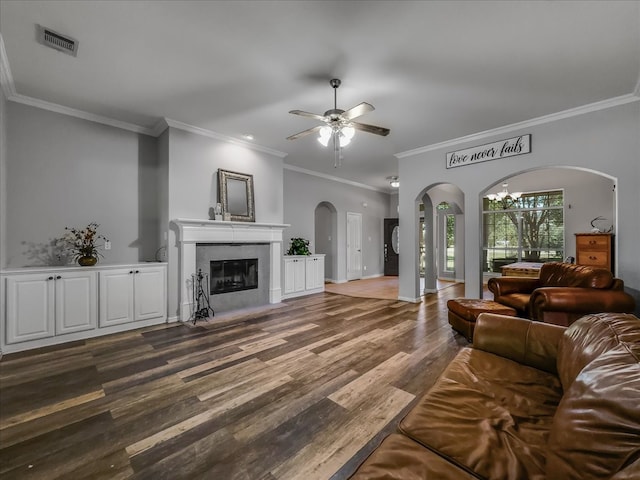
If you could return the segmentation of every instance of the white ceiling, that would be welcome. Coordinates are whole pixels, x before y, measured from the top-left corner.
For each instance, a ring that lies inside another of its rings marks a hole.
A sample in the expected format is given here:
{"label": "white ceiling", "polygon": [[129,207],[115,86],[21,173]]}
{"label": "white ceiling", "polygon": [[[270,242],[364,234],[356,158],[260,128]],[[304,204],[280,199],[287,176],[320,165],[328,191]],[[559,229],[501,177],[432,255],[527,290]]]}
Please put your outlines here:
{"label": "white ceiling", "polygon": [[[385,178],[398,172],[395,154],[595,102],[637,92],[640,70],[640,2],[636,1],[312,1],[1,1],[0,28],[17,94],[152,128],[164,117],[235,138],[252,132],[256,144],[287,153],[286,164],[387,189]],[[359,132],[344,153],[343,166],[334,170],[332,151],[321,147],[313,135],[290,142],[285,137],[317,124],[312,120],[286,113],[293,108],[321,114],[333,106],[333,93],[328,81],[336,76],[344,82],[338,93],[338,107],[346,109],[366,100],[377,109],[358,120],[392,129],[388,138]],[[35,43],[37,23],[80,40],[76,59]]]}

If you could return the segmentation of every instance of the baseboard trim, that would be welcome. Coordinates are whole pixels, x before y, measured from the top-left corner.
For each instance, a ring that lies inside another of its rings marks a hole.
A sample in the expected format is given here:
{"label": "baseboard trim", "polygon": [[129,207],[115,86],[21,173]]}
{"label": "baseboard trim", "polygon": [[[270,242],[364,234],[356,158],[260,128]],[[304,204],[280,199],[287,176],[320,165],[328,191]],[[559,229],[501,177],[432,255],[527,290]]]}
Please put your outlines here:
{"label": "baseboard trim", "polygon": [[414,298],[408,297],[398,296],[398,300],[412,303],[420,303],[422,299],[420,298],[422,297]]}

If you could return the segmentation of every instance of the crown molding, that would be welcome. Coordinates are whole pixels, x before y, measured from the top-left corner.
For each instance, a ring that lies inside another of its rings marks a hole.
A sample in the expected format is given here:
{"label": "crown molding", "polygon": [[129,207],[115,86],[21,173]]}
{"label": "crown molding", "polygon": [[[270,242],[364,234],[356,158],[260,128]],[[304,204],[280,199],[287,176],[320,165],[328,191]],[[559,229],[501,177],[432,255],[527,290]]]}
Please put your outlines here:
{"label": "crown molding", "polygon": [[153,136],[153,130],[142,126],[118,120],[108,117],[91,113],[81,110],[69,107],[20,94],[16,94],[8,98],[8,100],[46,110],[78,118],[85,120],[110,126],[140,134]]}
{"label": "crown molding", "polygon": [[15,87],[6,52],[2,34],[0,34],[0,86],[2,89],[6,98],[8,99],[16,94]]}
{"label": "crown molding", "polygon": [[[271,148],[240,140],[233,137],[218,133],[204,128],[198,127],[174,120],[165,117],[163,121],[167,126],[218,140],[248,148],[272,155],[281,158],[285,158],[288,154]],[[161,127],[156,126],[156,129]]]}
{"label": "crown molding", "polygon": [[625,95],[589,104],[555,113],[493,129],[480,132],[434,144],[395,154],[396,158],[401,159],[444,148],[452,147],[462,143],[482,140],[489,137],[505,134],[518,130],[552,122],[563,119],[630,103],[640,101],[640,96],[633,94]]}
{"label": "crown molding", "polygon": [[345,184],[356,187],[374,191],[389,194],[391,193],[388,190],[371,186],[357,182],[326,174],[306,169],[289,164],[283,163],[283,169],[297,172]]}

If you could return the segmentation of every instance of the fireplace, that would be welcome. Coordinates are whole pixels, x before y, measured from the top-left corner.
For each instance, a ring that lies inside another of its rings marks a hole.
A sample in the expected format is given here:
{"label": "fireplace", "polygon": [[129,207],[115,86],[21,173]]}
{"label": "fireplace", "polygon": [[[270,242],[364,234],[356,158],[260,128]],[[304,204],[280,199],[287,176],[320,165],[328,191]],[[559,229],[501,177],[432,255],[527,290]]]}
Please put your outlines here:
{"label": "fireplace", "polygon": [[234,222],[187,219],[176,219],[171,222],[178,228],[179,253],[177,273],[179,301],[179,319],[187,322],[194,312],[192,274],[200,270],[210,274],[210,261],[236,259],[245,259],[258,258],[258,288],[247,290],[211,295],[212,305],[216,313],[254,306],[277,303],[281,302],[281,284],[282,240],[283,230],[290,225],[247,222]]}
{"label": "fireplace", "polygon": [[255,289],[258,289],[258,258],[245,259],[221,260],[210,261],[210,293],[211,295]]}
{"label": "fireplace", "polygon": [[269,304],[270,252],[270,245],[262,243],[213,243],[198,242],[196,246],[196,269],[209,274],[209,300],[213,309],[218,313],[244,308]]}

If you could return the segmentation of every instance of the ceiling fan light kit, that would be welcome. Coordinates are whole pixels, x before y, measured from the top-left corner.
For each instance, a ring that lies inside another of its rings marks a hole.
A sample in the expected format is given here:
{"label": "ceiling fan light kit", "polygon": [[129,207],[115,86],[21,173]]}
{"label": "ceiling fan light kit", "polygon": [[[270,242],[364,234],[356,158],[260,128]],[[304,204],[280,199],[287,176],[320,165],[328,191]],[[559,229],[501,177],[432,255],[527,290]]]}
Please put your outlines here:
{"label": "ceiling fan light kit", "polygon": [[299,110],[292,110],[288,113],[311,118],[324,122],[327,125],[313,127],[293,135],[286,139],[293,140],[316,132],[319,134],[318,141],[322,146],[327,147],[332,139],[333,140],[334,152],[334,167],[340,166],[342,157],[341,149],[349,144],[354,136],[356,129],[366,132],[382,136],[386,136],[390,133],[389,129],[372,125],[364,124],[352,121],[357,117],[374,110],[374,106],[364,102],[346,111],[337,108],[337,88],[342,84],[339,79],[331,79],[330,84],[334,91],[334,108],[326,111],[323,116]]}

